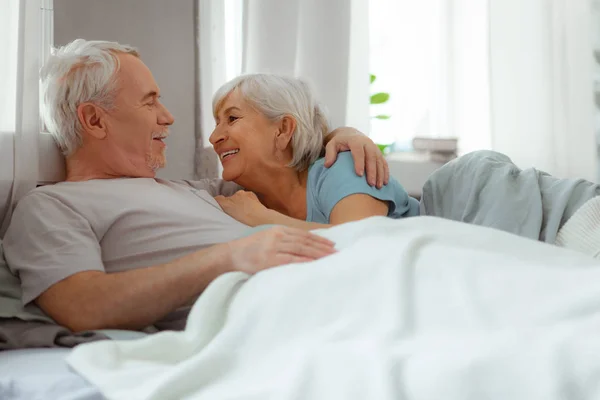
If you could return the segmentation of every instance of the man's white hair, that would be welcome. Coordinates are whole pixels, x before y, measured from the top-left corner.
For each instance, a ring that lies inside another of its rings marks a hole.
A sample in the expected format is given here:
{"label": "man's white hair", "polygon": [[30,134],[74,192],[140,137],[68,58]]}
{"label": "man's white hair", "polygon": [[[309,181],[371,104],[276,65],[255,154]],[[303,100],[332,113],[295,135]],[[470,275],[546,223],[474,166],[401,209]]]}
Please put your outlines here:
{"label": "man's white hair", "polygon": [[42,96],[42,117],[46,127],[52,135],[65,156],[71,155],[82,143],[82,127],[77,114],[77,107],[83,103],[90,102],[106,109],[113,107],[116,90],[116,73],[119,67],[118,53],[130,54],[139,57],[138,51],[130,46],[108,41],[88,41],[81,39],[76,39],[70,43],[53,51],[40,73]]}
{"label": "man's white hair", "polygon": [[223,85],[215,94],[213,100],[213,114],[216,118],[217,113],[226,97],[237,88],[245,101],[272,121],[276,121],[287,115],[293,117],[296,122],[296,129],[292,137],[293,158],[289,166],[299,171],[307,169],[320,155],[322,151],[324,137],[328,132],[328,122],[325,112],[322,107],[317,101],[313,92],[307,82],[300,79],[272,74],[250,74],[240,76]]}

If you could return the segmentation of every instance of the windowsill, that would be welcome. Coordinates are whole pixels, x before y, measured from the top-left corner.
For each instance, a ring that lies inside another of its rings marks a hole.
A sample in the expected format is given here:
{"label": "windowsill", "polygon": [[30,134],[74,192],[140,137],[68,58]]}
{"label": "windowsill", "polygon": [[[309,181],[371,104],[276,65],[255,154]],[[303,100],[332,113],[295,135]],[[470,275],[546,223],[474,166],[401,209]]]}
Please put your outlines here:
{"label": "windowsill", "polygon": [[386,155],[390,171],[390,175],[394,178],[405,188],[409,195],[416,198],[420,198],[422,191],[422,187],[430,175],[436,170],[446,163],[431,160],[428,154],[417,152],[397,152]]}

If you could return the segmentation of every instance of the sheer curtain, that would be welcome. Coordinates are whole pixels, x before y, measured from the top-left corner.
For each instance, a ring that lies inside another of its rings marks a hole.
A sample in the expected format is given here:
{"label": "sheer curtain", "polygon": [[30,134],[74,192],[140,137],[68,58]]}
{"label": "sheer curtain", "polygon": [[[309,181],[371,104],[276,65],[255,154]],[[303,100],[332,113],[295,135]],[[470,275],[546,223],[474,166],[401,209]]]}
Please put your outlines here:
{"label": "sheer curtain", "polygon": [[213,95],[220,86],[241,73],[242,35],[242,26],[243,0],[197,0],[197,37],[199,76],[198,95],[200,107],[197,124],[200,128],[200,136],[196,146],[197,155],[196,176],[201,177],[214,177],[219,175],[222,167],[208,140],[214,126],[211,103]]}
{"label": "sheer curtain", "polygon": [[372,115],[389,115],[388,119],[371,119],[371,135],[376,142],[389,144],[395,142],[398,148],[410,148],[413,137],[420,136],[437,138],[458,137],[461,153],[491,146],[488,39],[488,1],[475,0],[369,0],[370,48],[371,73],[377,76],[371,87],[371,93],[384,92],[391,94],[388,103],[372,105]]}
{"label": "sheer curtain", "polygon": [[309,81],[326,107],[333,127],[347,125],[355,127],[366,133],[369,129],[368,0],[331,0],[324,2],[317,0],[262,0],[258,1],[240,0],[198,0],[199,96],[201,105],[199,119],[202,135],[201,164],[198,169],[205,176],[213,165],[220,167],[207,140],[214,126],[211,107],[213,93],[224,83],[242,73],[255,73],[259,72],[278,73],[301,77]]}
{"label": "sheer curtain", "polygon": [[311,83],[323,104],[327,107],[332,126],[351,125],[367,133],[369,128],[369,115],[368,0],[285,0],[265,0],[259,1],[245,0],[243,20],[244,24],[243,36],[244,44],[242,67],[242,73],[266,72],[286,74],[303,78]]}
{"label": "sheer curtain", "polygon": [[39,82],[40,22],[40,5],[38,1],[0,0],[0,35],[3,39],[0,43],[0,52],[2,59],[0,66],[0,238],[4,235],[15,203],[22,195],[35,186],[37,175],[37,153],[39,133]]}
{"label": "sheer curtain", "polygon": [[13,184],[14,162],[14,142],[16,107],[16,92],[19,24],[19,3],[11,0],[0,0],[0,35],[3,39],[0,43],[0,52],[3,62],[0,63],[0,236],[2,238],[10,212],[11,197]]}
{"label": "sheer curtain", "polygon": [[493,148],[510,155],[517,164],[523,167],[533,166],[562,177],[582,178],[597,181],[597,155],[593,124],[593,94],[591,4],[590,0],[490,0],[490,41],[493,135]]}

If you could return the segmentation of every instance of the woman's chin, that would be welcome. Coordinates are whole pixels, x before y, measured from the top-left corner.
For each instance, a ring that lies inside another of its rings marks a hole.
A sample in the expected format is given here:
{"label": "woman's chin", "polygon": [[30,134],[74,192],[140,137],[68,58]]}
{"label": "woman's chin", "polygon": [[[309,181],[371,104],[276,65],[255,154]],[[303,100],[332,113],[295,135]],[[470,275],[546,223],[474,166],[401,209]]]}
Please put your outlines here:
{"label": "woman's chin", "polygon": [[235,172],[230,169],[224,168],[222,175],[222,179],[226,181],[236,181],[240,176],[240,174]]}

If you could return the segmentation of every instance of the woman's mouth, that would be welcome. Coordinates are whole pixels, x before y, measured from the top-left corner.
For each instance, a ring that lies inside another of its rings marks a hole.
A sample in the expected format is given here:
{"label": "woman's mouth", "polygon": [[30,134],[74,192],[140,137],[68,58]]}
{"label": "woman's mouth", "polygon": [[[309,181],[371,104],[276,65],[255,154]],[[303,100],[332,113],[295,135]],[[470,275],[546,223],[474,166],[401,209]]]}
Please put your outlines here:
{"label": "woman's mouth", "polygon": [[222,163],[228,160],[236,155],[239,151],[239,149],[232,149],[234,150],[229,150],[224,152],[220,154],[220,158]]}

